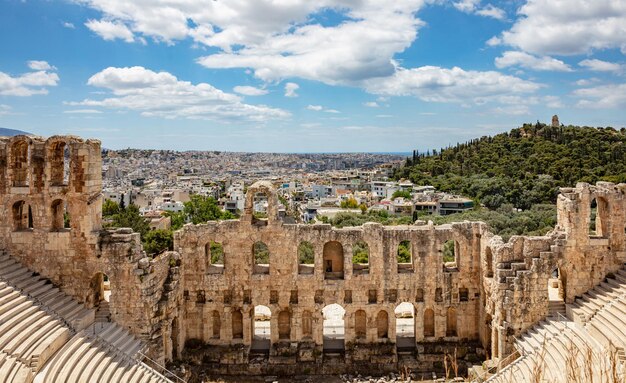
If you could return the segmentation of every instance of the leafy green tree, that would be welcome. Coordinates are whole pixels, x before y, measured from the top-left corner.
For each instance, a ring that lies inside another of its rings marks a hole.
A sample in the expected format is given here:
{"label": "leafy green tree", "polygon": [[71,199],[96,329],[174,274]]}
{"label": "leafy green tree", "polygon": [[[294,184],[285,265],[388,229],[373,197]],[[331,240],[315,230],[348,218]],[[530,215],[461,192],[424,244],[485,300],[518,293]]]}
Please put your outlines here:
{"label": "leafy green tree", "polygon": [[103,203],[102,212],[103,216],[106,217],[112,216],[119,213],[120,211],[120,207],[116,202],[109,199],[105,199]]}
{"label": "leafy green tree", "polygon": [[354,197],[351,197],[341,202],[340,207],[346,209],[354,209],[358,208],[359,205],[357,201]]}
{"label": "leafy green tree", "polygon": [[449,240],[444,243],[443,248],[443,262],[454,262],[456,258],[455,257],[455,241],[453,240]]}
{"label": "leafy green tree", "polygon": [[269,264],[269,257],[270,255],[269,250],[266,244],[262,242],[259,241],[254,243],[253,247],[253,251],[255,262],[255,264]]}
{"label": "leafy green tree", "polygon": [[126,209],[121,209],[119,213],[112,216],[111,226],[119,228],[125,227],[132,228],[134,232],[140,233],[143,239],[147,233],[150,229],[148,220],[140,214],[138,207],[134,204],[130,204]]}
{"label": "leafy green tree", "polygon": [[392,199],[395,199],[400,197],[411,200],[411,194],[409,191],[401,190],[396,190],[392,195]]}
{"label": "leafy green tree", "polygon": [[407,240],[403,241],[401,241],[399,245],[398,244],[397,255],[397,262],[400,263],[410,263],[411,261],[411,242]]}
{"label": "leafy green tree", "polygon": [[147,254],[158,254],[164,251],[173,249],[173,232],[170,230],[156,230],[148,231],[143,238],[143,247]]}
{"label": "leafy green tree", "polygon": [[224,260],[224,253],[223,246],[219,243],[212,241],[211,240],[210,247],[211,264],[222,264],[223,266]]}
{"label": "leafy green tree", "polygon": [[304,241],[299,244],[298,249],[298,258],[300,264],[314,264],[314,250],[313,246],[310,242]]}
{"label": "leafy green tree", "polygon": [[368,244],[363,241],[359,241],[353,245],[353,253],[352,262],[355,264],[369,264],[369,249]]}
{"label": "leafy green tree", "polygon": [[213,220],[219,220],[226,216],[219,207],[215,199],[214,198],[200,195],[192,195],[189,201],[184,203],[184,208],[183,213],[191,223],[198,224]]}
{"label": "leafy green tree", "polygon": [[168,211],[164,213],[165,216],[170,217],[171,221],[171,228],[174,232],[175,231],[181,228],[186,223],[185,216],[184,212],[174,212]]}

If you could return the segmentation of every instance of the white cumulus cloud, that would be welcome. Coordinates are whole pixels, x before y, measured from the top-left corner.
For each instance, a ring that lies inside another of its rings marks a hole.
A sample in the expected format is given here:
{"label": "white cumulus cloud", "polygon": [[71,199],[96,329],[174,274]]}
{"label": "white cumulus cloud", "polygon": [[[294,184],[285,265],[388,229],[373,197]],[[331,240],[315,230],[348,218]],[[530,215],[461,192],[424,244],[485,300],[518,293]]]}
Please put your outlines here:
{"label": "white cumulus cloud", "polygon": [[569,72],[573,70],[563,61],[546,56],[537,57],[527,53],[518,51],[507,51],[502,54],[502,56],[495,59],[495,65],[499,68],[503,68],[513,66],[517,66],[529,69],[541,71],[560,71]]}
{"label": "white cumulus cloud", "polygon": [[585,108],[626,108],[626,84],[611,84],[607,85],[602,85],[594,87],[578,89],[572,93],[581,99],[577,102],[577,106]]}
{"label": "white cumulus cloud", "polygon": [[154,72],[141,66],[120,68],[110,67],[93,75],[88,81],[88,85],[108,89],[112,95],[103,99],[96,100],[88,99],[78,102],[68,102],[69,106],[102,107],[119,110],[130,110],[139,112],[144,116],[152,116],[170,119],[179,118],[215,120],[227,121],[232,120],[265,121],[265,120],[286,118],[291,115],[283,110],[260,105],[244,104],[239,96],[224,92],[206,83],[193,84],[187,81],[180,80],[168,72]]}
{"label": "white cumulus cloud", "polygon": [[132,31],[124,24],[120,22],[107,20],[95,20],[91,19],[86,22],[85,26],[101,37],[105,40],[112,40],[119,39],[123,40],[127,42],[133,42],[135,39]]}
{"label": "white cumulus cloud", "polygon": [[284,89],[284,93],[285,97],[288,97],[293,98],[298,97],[297,90],[300,88],[298,84],[291,82],[287,82],[285,85]]}
{"label": "white cumulus cloud", "polygon": [[324,108],[320,105],[309,105],[305,108],[308,110],[317,111],[322,111],[323,109]]}
{"label": "white cumulus cloud", "polygon": [[604,61],[597,59],[586,59],[581,61],[580,61],[578,65],[592,71],[618,72],[620,72],[623,70],[623,66],[621,64]]}
{"label": "white cumulus cloud", "polygon": [[249,96],[259,96],[268,94],[268,92],[266,89],[262,89],[251,86],[235,86],[233,89],[234,92],[244,95]]}
{"label": "white cumulus cloud", "polygon": [[488,4],[484,6],[481,6],[481,0],[461,0],[452,4],[458,10],[465,13],[476,14],[481,16],[490,17],[500,20],[506,19],[506,13],[503,9],[496,7],[492,4]]}
{"label": "white cumulus cloud", "polygon": [[502,42],[530,53],[546,55],[573,55],[587,53],[597,50],[615,48],[619,48],[626,54],[626,3],[622,0],[528,0],[518,11],[518,19],[510,30],[503,32],[501,38]]}
{"label": "white cumulus cloud", "polygon": [[32,71],[16,76],[11,75],[0,71],[0,95],[9,96],[22,96],[20,97],[35,95],[48,94],[48,88],[58,85],[59,77],[55,72],[56,68],[50,65],[45,61],[28,61],[27,64]]}
{"label": "white cumulus cloud", "polygon": [[392,96],[414,96],[424,101],[431,102],[465,102],[469,100],[497,100],[497,96],[516,94],[527,94],[535,92],[541,87],[539,84],[512,76],[504,75],[495,71],[467,71],[457,67],[449,69],[433,66],[426,66],[418,68],[406,69],[399,68],[392,77],[368,80],[364,84],[366,90],[371,93]]}

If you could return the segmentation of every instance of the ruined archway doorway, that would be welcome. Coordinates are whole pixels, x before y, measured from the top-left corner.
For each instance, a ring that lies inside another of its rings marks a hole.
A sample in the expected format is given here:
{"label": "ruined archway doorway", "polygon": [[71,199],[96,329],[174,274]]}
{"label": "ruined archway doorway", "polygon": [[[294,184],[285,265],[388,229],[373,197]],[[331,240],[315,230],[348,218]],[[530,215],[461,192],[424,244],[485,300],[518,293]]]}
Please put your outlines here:
{"label": "ruined archway doorway", "polygon": [[552,270],[548,279],[548,303],[549,301],[548,314],[551,316],[565,315],[565,289],[564,276],[560,268],[556,268]]}
{"label": "ruined archway doorway", "polygon": [[322,310],[323,318],[323,351],[326,353],[340,353],[345,351],[345,323],[344,319],[345,313],[345,309],[338,304],[331,304],[326,306]]}
{"label": "ruined archway doorway", "polygon": [[110,322],[111,320],[110,306],[112,289],[111,291],[111,282],[108,276],[101,272],[97,272],[92,278],[90,283],[91,301],[96,310],[95,317],[95,322]]}
{"label": "ruined archway doorway", "polygon": [[412,352],[415,348],[415,309],[412,303],[404,302],[397,305],[394,311],[396,331],[396,345],[398,352]]}
{"label": "ruined archway doorway", "polygon": [[267,306],[259,305],[252,308],[252,336],[251,353],[257,353],[268,354],[271,346],[271,318],[272,314],[270,309]]}

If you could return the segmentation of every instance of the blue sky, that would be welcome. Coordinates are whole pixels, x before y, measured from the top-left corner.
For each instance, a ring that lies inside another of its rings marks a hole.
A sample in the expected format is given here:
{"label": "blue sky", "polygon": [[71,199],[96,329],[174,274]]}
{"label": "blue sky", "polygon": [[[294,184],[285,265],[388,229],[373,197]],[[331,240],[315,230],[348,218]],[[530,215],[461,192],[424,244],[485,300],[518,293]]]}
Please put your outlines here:
{"label": "blue sky", "polygon": [[622,127],[626,125],[626,3],[622,0],[523,0],[494,1],[476,0],[314,0],[205,0],[133,0],[22,1],[0,0],[0,126],[44,135],[71,134],[101,139],[105,147],[297,152],[394,151],[426,150],[508,130],[525,122],[548,121],[556,113],[564,124]]}

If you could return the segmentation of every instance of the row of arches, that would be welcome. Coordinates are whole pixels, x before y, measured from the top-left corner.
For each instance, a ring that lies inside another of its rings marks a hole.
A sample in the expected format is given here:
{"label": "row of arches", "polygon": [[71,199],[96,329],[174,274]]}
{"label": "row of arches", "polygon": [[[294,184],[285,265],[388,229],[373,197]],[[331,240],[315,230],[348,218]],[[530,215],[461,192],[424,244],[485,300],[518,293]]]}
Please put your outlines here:
{"label": "row of arches", "polygon": [[[35,221],[31,205],[24,200],[17,200],[12,206],[12,213],[13,227],[15,231],[21,231],[30,230],[35,228]],[[48,212],[50,219],[50,231],[58,231],[70,228],[70,219],[66,201],[59,199],[55,199],[51,204]]]}
{"label": "row of arches", "polygon": [[[29,187],[31,175],[29,170],[35,168],[32,163],[32,146],[30,142],[25,139],[14,141],[10,146],[9,151],[9,161],[11,172],[10,186],[15,187]],[[46,146],[46,162],[49,168],[49,186],[64,186],[69,184],[70,170],[70,146],[64,141],[54,140]]]}
{"label": "row of arches", "polygon": [[[339,241],[329,241],[323,245],[323,267],[326,279],[343,279],[344,273],[344,247]],[[369,273],[370,254],[369,245],[364,241],[357,241],[352,246],[352,265],[354,274],[364,274]],[[268,274],[271,253],[267,245],[261,241],[257,241],[252,246],[253,271],[257,274]],[[297,254],[300,274],[314,274],[315,250],[313,244],[307,241],[303,241],[298,245]],[[413,272],[413,248],[411,241],[403,240],[397,245],[396,257],[399,273]],[[458,270],[459,242],[452,240],[444,242],[441,249],[443,266],[449,271]],[[214,241],[210,241],[204,245],[204,255],[210,269],[214,266],[224,267],[224,249],[222,244]]]}
{"label": "row of arches", "polygon": [[[370,318],[364,309],[355,310],[353,317],[353,322],[354,335],[357,340],[366,338],[370,327],[375,327],[376,339],[384,340],[389,338],[390,330],[390,324],[395,326],[397,348],[408,348],[415,347],[416,332],[415,321],[415,308],[411,303],[403,302],[394,308],[392,321],[387,310],[381,309]],[[250,310],[250,337],[253,350],[269,350],[272,338],[287,341],[291,339],[292,331],[293,314],[289,309],[283,309],[274,315],[269,307],[262,305],[258,305]],[[323,342],[325,350],[336,350],[344,348],[346,323],[345,318],[346,311],[340,304],[330,304],[321,309]],[[314,324],[313,312],[306,310],[301,313],[299,320],[301,328],[300,336],[302,340],[313,339]],[[242,310],[233,310],[231,314],[231,331],[232,339],[244,339],[244,319]],[[431,308],[426,308],[423,312],[423,338],[429,338],[435,337],[435,311]],[[218,310],[213,310],[210,315],[210,338],[215,340],[222,338],[222,316]],[[446,337],[457,337],[457,311],[455,307],[447,307],[446,312]],[[277,336],[272,337],[272,331],[277,331]],[[272,328],[272,318],[277,321]]]}

